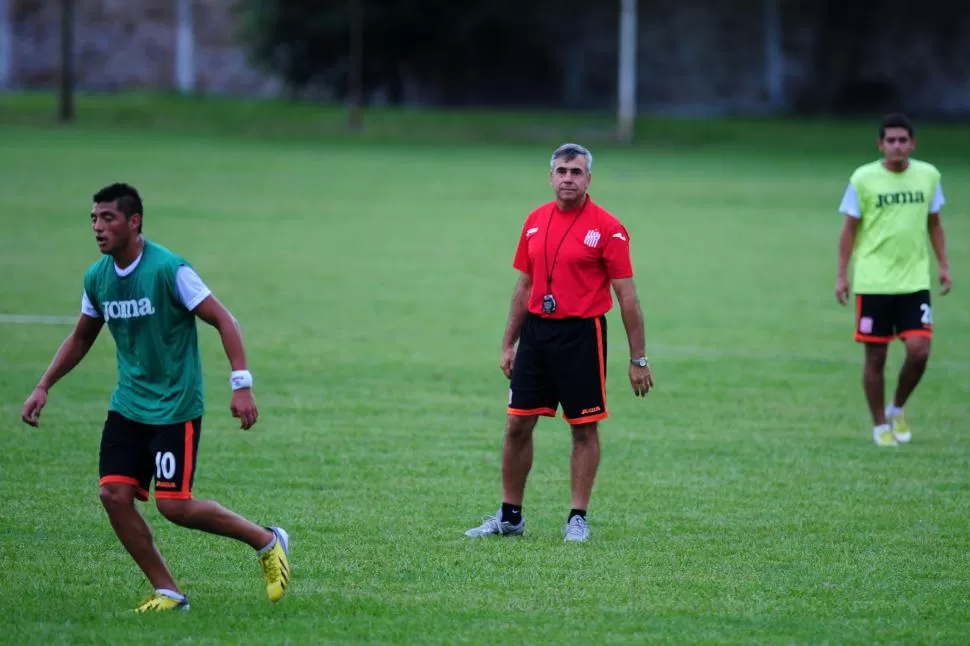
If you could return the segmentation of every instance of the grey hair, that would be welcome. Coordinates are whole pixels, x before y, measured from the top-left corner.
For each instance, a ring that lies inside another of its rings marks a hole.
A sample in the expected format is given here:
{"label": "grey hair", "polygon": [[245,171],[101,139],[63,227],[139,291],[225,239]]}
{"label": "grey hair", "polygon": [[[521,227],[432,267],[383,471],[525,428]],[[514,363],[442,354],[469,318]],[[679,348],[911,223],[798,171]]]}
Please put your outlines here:
{"label": "grey hair", "polygon": [[591,173],[593,161],[593,155],[588,149],[581,145],[573,143],[565,143],[558,147],[552,154],[550,161],[550,168],[553,169],[556,159],[562,157],[567,161],[571,161],[576,157],[580,155],[585,156],[586,160],[586,167],[587,173]]}

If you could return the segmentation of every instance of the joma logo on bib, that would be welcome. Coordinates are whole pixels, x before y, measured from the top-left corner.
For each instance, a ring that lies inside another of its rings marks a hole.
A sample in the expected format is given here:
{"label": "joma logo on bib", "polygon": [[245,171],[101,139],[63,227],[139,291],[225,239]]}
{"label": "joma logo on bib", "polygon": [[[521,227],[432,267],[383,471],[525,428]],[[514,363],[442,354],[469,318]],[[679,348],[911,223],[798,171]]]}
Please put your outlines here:
{"label": "joma logo on bib", "polygon": [[889,205],[904,204],[921,204],[926,202],[926,198],[923,191],[908,191],[901,192],[878,194],[876,208],[882,208]]}
{"label": "joma logo on bib", "polygon": [[114,319],[124,319],[137,318],[154,314],[155,310],[149,298],[146,297],[138,300],[114,301],[107,301],[102,304],[102,308],[105,322]]}

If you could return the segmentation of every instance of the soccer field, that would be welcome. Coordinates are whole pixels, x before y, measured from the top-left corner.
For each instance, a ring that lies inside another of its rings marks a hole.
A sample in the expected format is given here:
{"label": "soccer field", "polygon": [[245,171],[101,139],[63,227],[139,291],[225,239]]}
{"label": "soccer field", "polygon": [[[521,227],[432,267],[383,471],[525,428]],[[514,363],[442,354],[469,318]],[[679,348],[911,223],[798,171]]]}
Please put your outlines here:
{"label": "soccer field", "polygon": [[[378,139],[203,136],[143,128],[0,126],[0,546],[2,643],[421,643],[966,643],[970,636],[970,444],[970,239],[967,131],[929,130],[916,155],[941,167],[948,203],[944,213],[956,290],[944,299],[934,292],[935,344],[927,375],[907,410],[915,440],[895,449],[875,448],[861,388],[861,348],[852,342],[853,312],[834,303],[838,204],[852,168],[875,157],[873,126],[770,124],[771,135],[747,142],[728,124],[703,126],[710,135],[626,149],[596,147],[591,195],[628,226],[657,388],[644,401],[633,398],[626,376],[627,343],[618,311],[610,312],[609,419],[602,426],[603,455],[589,516],[593,542],[564,545],[560,533],[569,505],[569,431],[562,419],[540,421],[525,507],[529,530],[521,539],[469,540],[462,534],[500,504],[500,453],[508,385],[498,368],[499,345],[515,275],[510,265],[523,217],[552,194],[546,180],[548,155],[561,139],[508,143],[413,143]],[[142,505],[162,551],[194,607],[188,614],[144,616],[128,613],[150,590],[108,525],[97,495],[98,440],[115,374],[113,344],[106,330],[85,362],[53,390],[38,430],[19,422],[20,407],[70,326],[8,315],[76,317],[83,270],[100,256],[87,223],[92,192],[112,180],[135,183],[145,198],[145,235],[187,257],[243,325],[261,421],[247,433],[229,415],[228,365],[214,329],[201,330],[208,403],[194,491],[258,521],[290,531],[293,586],[278,606],[267,603],[256,557],[244,545],[168,525],[151,505]],[[893,386],[903,348],[894,344],[887,373]]]}

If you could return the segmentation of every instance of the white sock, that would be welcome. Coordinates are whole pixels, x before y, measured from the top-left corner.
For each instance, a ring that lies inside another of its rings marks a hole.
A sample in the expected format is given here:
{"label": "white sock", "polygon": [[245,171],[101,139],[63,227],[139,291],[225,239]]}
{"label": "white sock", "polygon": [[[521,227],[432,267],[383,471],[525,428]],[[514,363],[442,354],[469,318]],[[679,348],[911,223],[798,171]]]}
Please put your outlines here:
{"label": "white sock", "polygon": [[892,417],[896,417],[903,413],[903,407],[897,407],[894,402],[887,407],[886,412],[887,416]]}
{"label": "white sock", "polygon": [[874,435],[878,435],[884,432],[891,431],[891,426],[889,423],[875,426],[874,425],[873,432]]}
{"label": "white sock", "polygon": [[276,545],[277,539],[275,532],[273,532],[273,537],[271,541],[264,547],[258,550],[257,553],[260,556],[269,551]]}
{"label": "white sock", "polygon": [[174,591],[167,589],[156,589],[156,593],[157,593],[180,602],[185,600],[185,596]]}

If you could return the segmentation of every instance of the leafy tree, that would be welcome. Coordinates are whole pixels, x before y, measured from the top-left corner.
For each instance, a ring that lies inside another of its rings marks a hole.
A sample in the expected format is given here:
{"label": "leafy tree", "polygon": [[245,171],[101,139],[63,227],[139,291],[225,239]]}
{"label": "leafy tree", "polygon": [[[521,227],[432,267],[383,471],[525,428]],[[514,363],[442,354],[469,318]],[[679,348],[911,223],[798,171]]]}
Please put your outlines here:
{"label": "leafy tree", "polygon": [[[554,104],[560,95],[562,50],[569,47],[574,35],[563,29],[565,22],[582,26],[582,7],[577,0],[525,2],[521,0],[492,0],[486,3],[461,3],[450,0],[360,0],[363,28],[363,83],[365,94],[383,88],[394,103],[402,99],[407,83],[418,85],[433,102],[448,104],[505,104],[534,99],[545,92]],[[346,0],[239,0],[243,11],[243,35],[254,61],[284,79],[293,90],[322,86],[342,97],[348,96],[350,61],[350,3]]]}

